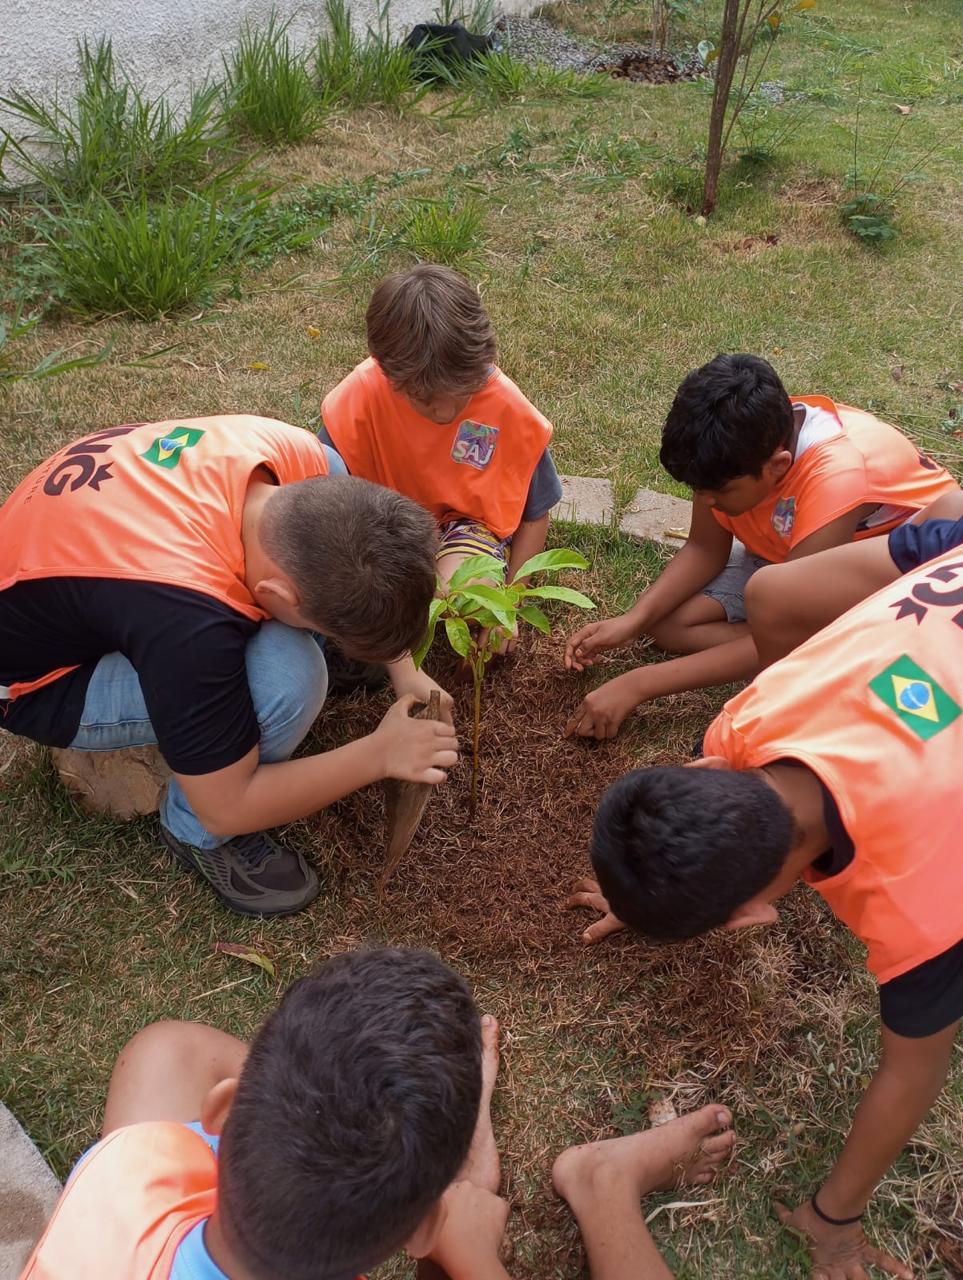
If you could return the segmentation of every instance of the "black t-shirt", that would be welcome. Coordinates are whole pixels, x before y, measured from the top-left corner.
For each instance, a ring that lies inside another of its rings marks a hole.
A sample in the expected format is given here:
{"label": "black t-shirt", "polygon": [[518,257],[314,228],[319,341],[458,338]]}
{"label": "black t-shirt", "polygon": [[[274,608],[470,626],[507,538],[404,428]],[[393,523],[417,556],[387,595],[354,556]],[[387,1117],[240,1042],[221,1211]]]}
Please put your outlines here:
{"label": "black t-shirt", "polygon": [[[955,946],[879,987],[879,996],[881,1020],[887,1028],[901,1036],[919,1038],[937,1033],[963,1017],[963,938]],[[837,876],[852,862],[855,855],[854,845],[844,825],[836,802],[830,791],[820,782],[823,793],[824,820],[831,844],[826,853],[812,865],[823,876]],[[784,760],[782,764],[800,762]]]}
{"label": "black t-shirt", "polygon": [[77,670],[32,693],[0,703],[0,727],[50,746],[67,747],[77,733],[91,676],[101,656],[120,651],[136,670],[160,750],[174,772],[196,776],[227,767],[245,756],[260,738],[248,683],[245,662],[246,645],[260,626],[212,597],[187,588],[124,579],[55,577],[20,582],[0,593],[0,686],[35,680],[58,668],[79,664]]}

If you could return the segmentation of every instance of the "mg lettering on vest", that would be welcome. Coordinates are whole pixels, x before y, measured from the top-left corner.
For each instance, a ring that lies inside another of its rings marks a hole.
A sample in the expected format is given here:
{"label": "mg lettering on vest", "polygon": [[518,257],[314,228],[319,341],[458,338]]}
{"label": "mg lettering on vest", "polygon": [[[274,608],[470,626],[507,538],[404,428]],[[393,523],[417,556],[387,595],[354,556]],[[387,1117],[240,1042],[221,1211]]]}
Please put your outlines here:
{"label": "mg lettering on vest", "polygon": [[49,496],[60,496],[68,486],[72,493],[86,485],[98,493],[104,481],[114,478],[110,462],[98,462],[96,455],[107,453],[112,446],[104,442],[130,433],[135,427],[129,426],[109,430],[90,436],[68,448],[44,481],[43,492]]}

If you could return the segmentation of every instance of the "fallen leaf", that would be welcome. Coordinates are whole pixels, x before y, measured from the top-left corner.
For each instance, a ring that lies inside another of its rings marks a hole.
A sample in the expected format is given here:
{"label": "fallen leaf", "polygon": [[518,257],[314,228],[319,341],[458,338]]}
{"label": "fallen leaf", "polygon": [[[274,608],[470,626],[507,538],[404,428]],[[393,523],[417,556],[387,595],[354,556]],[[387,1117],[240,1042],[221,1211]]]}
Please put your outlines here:
{"label": "fallen leaf", "polygon": [[908,105],[895,104],[895,109],[901,114],[905,116],[910,114],[912,110],[912,107]]}
{"label": "fallen leaf", "polygon": [[273,978],[277,976],[275,964],[271,960],[252,948],[241,944],[221,942],[216,942],[214,948],[216,953],[229,955],[261,968]]}
{"label": "fallen leaf", "polygon": [[648,1116],[651,1127],[659,1127],[677,1119],[677,1112],[670,1100],[666,1099],[655,1099],[648,1105]]}
{"label": "fallen leaf", "polygon": [[891,376],[894,381],[899,382],[902,380],[903,374],[903,366],[896,366],[890,369]]}
{"label": "fallen leaf", "polygon": [[313,325],[307,325],[306,331],[309,338],[317,340],[321,335],[321,329]]}
{"label": "fallen leaf", "polygon": [[267,371],[270,367],[268,364],[261,361],[253,361],[246,366],[247,369],[253,371]]}

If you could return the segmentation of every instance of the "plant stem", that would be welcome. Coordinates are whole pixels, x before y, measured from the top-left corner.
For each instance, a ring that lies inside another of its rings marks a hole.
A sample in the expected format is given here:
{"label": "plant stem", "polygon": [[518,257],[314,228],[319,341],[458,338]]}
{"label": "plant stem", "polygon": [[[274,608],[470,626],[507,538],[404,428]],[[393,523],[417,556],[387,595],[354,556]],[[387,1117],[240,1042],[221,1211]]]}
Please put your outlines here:
{"label": "plant stem", "polygon": [[479,771],[479,754],[481,699],[481,686],[484,673],[484,661],[476,659],[471,664],[474,688],[473,693],[474,716],[472,752],[472,771],[469,816],[470,821],[474,822],[477,810]]}

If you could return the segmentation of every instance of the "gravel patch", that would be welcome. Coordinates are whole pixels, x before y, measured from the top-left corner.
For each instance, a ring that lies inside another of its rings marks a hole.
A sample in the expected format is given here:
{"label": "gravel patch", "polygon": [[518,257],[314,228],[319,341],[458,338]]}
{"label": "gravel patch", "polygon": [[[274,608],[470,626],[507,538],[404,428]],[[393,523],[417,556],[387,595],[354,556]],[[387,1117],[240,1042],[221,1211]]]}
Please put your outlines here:
{"label": "gravel patch", "polygon": [[607,71],[633,79],[657,82],[699,78],[707,73],[699,54],[693,53],[684,58],[675,58],[670,55],[660,56],[649,46],[627,43],[605,45],[575,36],[556,27],[544,19],[506,15],[500,18],[496,26],[496,37],[504,48],[519,60],[533,65],[539,62],[560,70],[570,69],[578,72]]}

